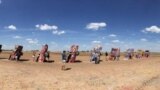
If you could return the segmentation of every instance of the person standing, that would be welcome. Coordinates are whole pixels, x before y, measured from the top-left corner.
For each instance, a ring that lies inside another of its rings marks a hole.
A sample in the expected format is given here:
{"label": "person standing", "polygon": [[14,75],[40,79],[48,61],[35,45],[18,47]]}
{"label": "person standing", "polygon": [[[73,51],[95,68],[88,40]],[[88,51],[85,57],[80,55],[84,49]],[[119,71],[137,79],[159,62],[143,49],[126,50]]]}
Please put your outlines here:
{"label": "person standing", "polygon": [[36,53],[36,51],[32,51],[32,60],[35,61]]}
{"label": "person standing", "polygon": [[65,64],[67,60],[67,55],[66,51],[63,51],[62,56],[62,60],[63,64],[61,70],[65,70]]}
{"label": "person standing", "polygon": [[108,52],[106,50],[105,55],[106,61],[108,61]]}
{"label": "person standing", "polygon": [[116,59],[118,62],[120,55],[120,48],[118,48],[115,54],[116,54]]}

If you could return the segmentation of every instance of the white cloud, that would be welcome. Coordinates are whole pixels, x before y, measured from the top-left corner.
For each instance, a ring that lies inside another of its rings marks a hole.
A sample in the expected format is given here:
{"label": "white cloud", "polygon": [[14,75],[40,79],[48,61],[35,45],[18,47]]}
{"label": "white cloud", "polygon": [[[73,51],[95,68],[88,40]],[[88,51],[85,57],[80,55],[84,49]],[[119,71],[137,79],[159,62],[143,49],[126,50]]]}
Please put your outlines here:
{"label": "white cloud", "polygon": [[71,45],[64,45],[63,48],[63,50],[69,50],[70,46]]}
{"label": "white cloud", "polygon": [[36,28],[43,31],[50,30],[57,30],[58,28],[58,26],[45,24],[44,25],[40,25],[38,24],[34,26],[36,27]]}
{"label": "white cloud", "polygon": [[98,41],[94,40],[96,41],[92,41],[92,43],[96,44],[100,44],[101,42],[102,41]]}
{"label": "white cloud", "polygon": [[6,29],[13,30],[17,30],[16,26],[12,25],[8,25],[10,26],[5,27]]}
{"label": "white cloud", "polygon": [[153,26],[145,28],[146,29],[141,31],[145,33],[147,32],[158,33],[160,33],[160,27],[153,25]]}
{"label": "white cloud", "polygon": [[87,45],[85,44],[83,44],[82,47],[87,48]]}
{"label": "white cloud", "polygon": [[149,41],[147,39],[143,38],[140,40],[146,42],[144,41]]}
{"label": "white cloud", "polygon": [[118,36],[114,34],[110,34],[109,37],[115,37]]}
{"label": "white cloud", "polygon": [[53,47],[58,47],[58,44],[57,43],[52,41],[51,43]]}
{"label": "white cloud", "polygon": [[143,33],[147,33],[147,31],[145,30],[140,31]]}
{"label": "white cloud", "polygon": [[105,35],[104,37],[103,35],[102,39],[106,39]]}
{"label": "white cloud", "polygon": [[13,38],[17,39],[21,39],[23,37],[19,36],[13,36]]}
{"label": "white cloud", "polygon": [[38,44],[39,41],[37,39],[33,39],[29,38],[25,40],[30,44]]}
{"label": "white cloud", "polygon": [[58,30],[58,26],[45,24],[44,25],[40,25],[39,24],[35,25],[36,28],[40,30],[45,31],[49,30],[52,31],[53,34],[57,35],[61,35],[67,33],[64,31],[60,31]]}
{"label": "white cloud", "polygon": [[96,31],[102,29],[100,28],[104,28],[108,25],[104,22],[99,22],[101,23],[94,22],[92,23],[87,24],[86,29],[92,30]]}
{"label": "white cloud", "polygon": [[113,43],[119,43],[121,41],[117,40],[112,40]]}
{"label": "white cloud", "polygon": [[58,35],[61,35],[67,33],[64,31],[60,31],[56,30],[51,33]]}

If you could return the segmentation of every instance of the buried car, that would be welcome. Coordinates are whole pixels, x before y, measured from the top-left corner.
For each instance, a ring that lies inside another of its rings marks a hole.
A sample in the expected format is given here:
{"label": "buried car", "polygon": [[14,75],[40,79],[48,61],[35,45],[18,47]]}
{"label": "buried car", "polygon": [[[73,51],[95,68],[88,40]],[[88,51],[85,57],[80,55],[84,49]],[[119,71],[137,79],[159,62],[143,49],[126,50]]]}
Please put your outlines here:
{"label": "buried car", "polygon": [[9,60],[19,60],[22,55],[23,55],[22,48],[23,50],[23,46],[19,45],[16,45],[15,48],[15,50],[13,50],[9,57]]}

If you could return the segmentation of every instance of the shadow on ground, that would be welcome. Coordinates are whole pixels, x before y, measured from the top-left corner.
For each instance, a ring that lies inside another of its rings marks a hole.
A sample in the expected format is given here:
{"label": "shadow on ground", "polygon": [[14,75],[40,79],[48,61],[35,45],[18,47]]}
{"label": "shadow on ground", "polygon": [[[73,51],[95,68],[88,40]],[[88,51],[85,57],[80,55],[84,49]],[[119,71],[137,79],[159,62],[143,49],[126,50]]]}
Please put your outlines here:
{"label": "shadow on ground", "polygon": [[28,61],[29,61],[29,59],[21,59],[17,61],[23,61],[21,62]]}
{"label": "shadow on ground", "polygon": [[74,63],[82,63],[82,61],[80,60],[75,60]]}
{"label": "shadow on ground", "polygon": [[0,58],[1,59],[9,59],[7,58]]}
{"label": "shadow on ground", "polygon": [[49,60],[45,61],[45,63],[52,63],[56,61],[53,60]]}
{"label": "shadow on ground", "polygon": [[67,69],[63,69],[66,71],[71,70],[71,68],[65,68]]}

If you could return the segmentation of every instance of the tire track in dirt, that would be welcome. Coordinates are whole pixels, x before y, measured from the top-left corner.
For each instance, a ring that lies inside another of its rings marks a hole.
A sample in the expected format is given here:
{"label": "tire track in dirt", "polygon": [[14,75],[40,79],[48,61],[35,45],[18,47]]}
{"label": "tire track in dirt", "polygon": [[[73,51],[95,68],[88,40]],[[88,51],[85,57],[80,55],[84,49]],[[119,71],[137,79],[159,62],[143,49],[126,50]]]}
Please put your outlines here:
{"label": "tire track in dirt", "polygon": [[151,78],[146,80],[142,82],[142,85],[141,85],[134,90],[144,90],[142,89],[149,85],[153,82],[154,82],[159,79],[160,79],[159,75],[158,75],[151,77]]}

